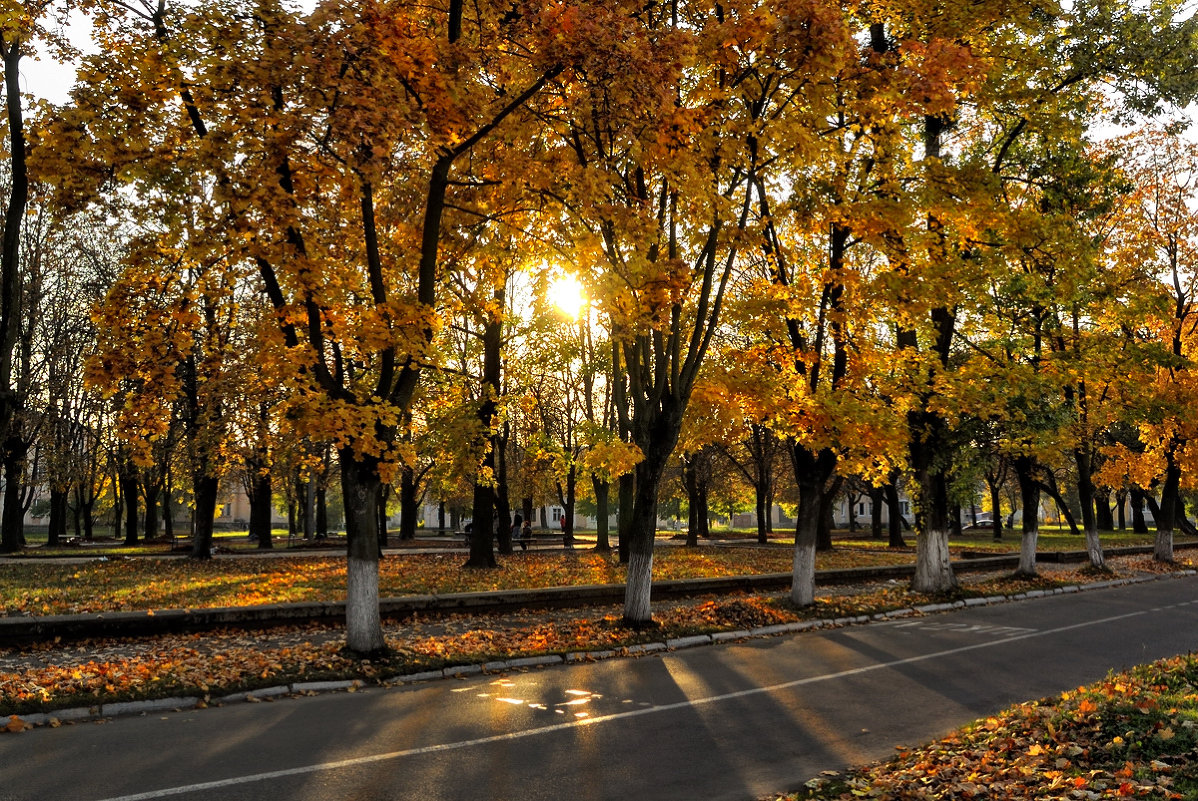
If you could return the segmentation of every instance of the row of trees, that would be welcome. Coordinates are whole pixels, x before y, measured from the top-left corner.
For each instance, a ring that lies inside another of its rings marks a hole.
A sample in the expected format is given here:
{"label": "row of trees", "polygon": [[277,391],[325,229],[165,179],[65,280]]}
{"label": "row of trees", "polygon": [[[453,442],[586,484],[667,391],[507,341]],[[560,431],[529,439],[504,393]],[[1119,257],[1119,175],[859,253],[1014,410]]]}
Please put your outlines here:
{"label": "row of trees", "polygon": [[[473,480],[471,566],[493,565],[492,522],[548,490],[567,502],[588,481],[602,522],[613,490],[628,573],[625,620],[647,624],[659,488],[674,456],[696,475],[705,446],[748,442],[745,469],[768,507],[767,448],[787,453],[797,489],[793,600],[811,604],[820,518],[835,484],[854,477],[882,486],[909,471],[917,531],[916,590],[941,591],[954,586],[947,546],[954,498],[990,464],[1011,464],[1023,492],[1024,572],[1034,570],[1037,496],[1064,457],[1072,461],[1091,558],[1100,565],[1094,488],[1133,486],[1159,494],[1158,555],[1167,559],[1191,435],[1186,420],[1192,323],[1193,153],[1166,131],[1099,147],[1088,134],[1106,119],[1136,120],[1193,101],[1197,26],[1166,1],[1142,10],[1119,2],[829,3],[822,0],[518,3],[323,2],[306,14],[274,0],[187,5],[94,0],[97,53],[84,59],[70,105],[42,110],[26,143],[16,89],[18,60],[53,6],[24,2],[3,29],[12,178],[0,272],[0,429],[13,431],[15,330],[29,270],[18,249],[32,175],[60,221],[89,215],[119,229],[119,270],[92,318],[100,342],[87,376],[113,406],[134,462],[156,463],[154,449],[178,431],[200,544],[210,537],[221,475],[239,463],[264,480],[290,449],[313,472],[323,447],[336,453],[347,521],[349,648],[365,653],[383,648],[377,601],[378,510],[393,486],[406,502],[432,477],[463,473]],[[574,322],[544,314],[546,274],[573,273],[591,301]]]}

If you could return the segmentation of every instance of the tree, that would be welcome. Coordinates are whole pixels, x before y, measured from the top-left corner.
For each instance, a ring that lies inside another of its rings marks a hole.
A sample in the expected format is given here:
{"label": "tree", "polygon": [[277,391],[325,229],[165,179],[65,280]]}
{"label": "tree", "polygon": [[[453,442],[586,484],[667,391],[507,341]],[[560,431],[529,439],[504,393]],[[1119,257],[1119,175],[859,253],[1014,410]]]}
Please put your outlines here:
{"label": "tree", "polygon": [[296,429],[314,440],[332,442],[339,456],[348,541],[347,646],[358,653],[384,649],[377,602],[377,512],[379,493],[397,476],[400,421],[409,409],[439,323],[435,304],[442,249],[459,166],[464,181],[471,166],[464,157],[495,132],[562,71],[562,48],[552,46],[563,27],[555,7],[511,10],[509,4],[468,5],[454,0],[445,14],[402,3],[326,4],[303,17],[266,0],[246,15],[241,4],[211,4],[192,10],[134,3],[105,9],[107,50],[89,60],[87,86],[75,92],[79,111],[67,128],[87,144],[95,165],[83,171],[151,187],[155,164],[186,163],[187,174],[206,181],[220,215],[214,232],[231,251],[228,262],[251,267],[270,305],[279,350],[290,365],[290,409]]}
{"label": "tree", "polygon": [[1173,561],[1173,537],[1183,475],[1183,460],[1187,461],[1190,443],[1197,435],[1190,408],[1195,386],[1193,371],[1196,320],[1195,293],[1198,289],[1198,210],[1198,149],[1167,130],[1151,129],[1127,137],[1116,146],[1124,154],[1123,165],[1134,189],[1116,222],[1124,259],[1134,259],[1149,280],[1155,281],[1162,301],[1157,314],[1145,321],[1153,341],[1159,346],[1157,364],[1146,384],[1139,434],[1145,452],[1143,458],[1159,465],[1150,479],[1140,478],[1138,483],[1146,489],[1159,483],[1161,497],[1156,522],[1155,559]]}

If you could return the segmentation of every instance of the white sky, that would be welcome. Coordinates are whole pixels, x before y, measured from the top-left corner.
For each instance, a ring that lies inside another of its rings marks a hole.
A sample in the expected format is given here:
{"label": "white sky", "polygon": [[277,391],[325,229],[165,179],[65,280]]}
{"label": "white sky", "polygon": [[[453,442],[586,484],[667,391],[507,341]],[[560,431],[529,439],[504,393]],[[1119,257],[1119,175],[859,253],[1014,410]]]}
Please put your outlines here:
{"label": "white sky", "polygon": [[[76,66],[56,62],[51,56],[43,53],[36,60],[28,55],[21,59],[21,85],[23,91],[57,104],[65,104],[69,99],[69,91],[75,79]],[[68,36],[75,46],[86,52],[92,49],[90,19],[78,12],[72,12],[67,30]]]}

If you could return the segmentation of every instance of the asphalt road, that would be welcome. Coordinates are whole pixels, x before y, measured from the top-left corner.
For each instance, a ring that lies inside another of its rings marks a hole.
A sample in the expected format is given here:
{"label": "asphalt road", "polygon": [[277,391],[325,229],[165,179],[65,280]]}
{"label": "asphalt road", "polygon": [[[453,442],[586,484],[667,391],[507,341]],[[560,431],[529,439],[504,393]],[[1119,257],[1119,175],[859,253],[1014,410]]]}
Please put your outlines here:
{"label": "asphalt road", "polygon": [[1117,669],[1194,649],[1198,622],[1198,577],[1188,577],[827,631],[686,650],[674,653],[419,685],[112,720],[0,737],[0,800],[134,801],[139,799],[325,801],[609,799],[750,799],[795,787],[821,771],[887,758],[898,744],[917,745],[1010,704],[1070,689]]}

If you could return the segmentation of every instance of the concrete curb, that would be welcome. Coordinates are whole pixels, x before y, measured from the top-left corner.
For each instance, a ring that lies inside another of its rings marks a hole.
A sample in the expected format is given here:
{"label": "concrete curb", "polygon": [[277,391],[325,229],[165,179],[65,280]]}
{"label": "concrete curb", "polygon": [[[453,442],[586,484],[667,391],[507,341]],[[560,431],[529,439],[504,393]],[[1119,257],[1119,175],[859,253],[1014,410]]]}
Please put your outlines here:
{"label": "concrete curb", "polygon": [[[846,618],[807,620],[734,631],[697,635],[612,649],[551,654],[476,664],[451,666],[441,669],[392,676],[381,680],[379,686],[394,687],[445,679],[559,665],[586,663],[621,657],[641,656],[715,644],[797,634],[802,632],[866,624],[978,606],[991,605],[1198,575],[1195,569],[1168,574],[1134,577],[1015,594],[978,597],[952,603],[923,605]],[[226,695],[209,701],[193,696],[114,703],[13,716],[29,726],[55,725],[67,722],[85,722],[120,716],[144,715],[156,712],[176,711],[241,702],[255,702],[282,696],[313,695],[326,692],[353,691],[369,685],[356,680],[299,682]]]}

